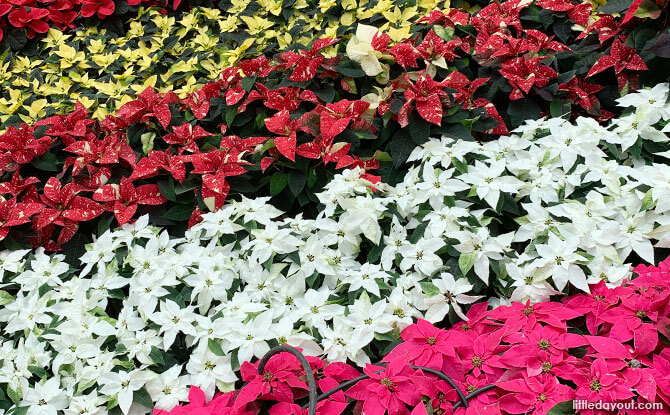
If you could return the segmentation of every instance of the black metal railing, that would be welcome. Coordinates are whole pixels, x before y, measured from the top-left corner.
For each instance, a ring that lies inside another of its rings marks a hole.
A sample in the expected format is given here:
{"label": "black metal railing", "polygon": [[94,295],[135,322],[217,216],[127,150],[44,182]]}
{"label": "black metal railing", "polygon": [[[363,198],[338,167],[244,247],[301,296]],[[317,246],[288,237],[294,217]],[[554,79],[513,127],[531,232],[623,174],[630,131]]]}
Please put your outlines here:
{"label": "black metal railing", "polygon": [[[258,368],[258,373],[263,375],[265,367],[268,362],[274,355],[285,352],[292,354],[299,360],[305,372],[309,393],[309,401],[307,405],[303,406],[303,409],[308,409],[308,415],[316,415],[316,408],[318,402],[340,391],[346,390],[360,381],[370,378],[364,374],[356,378],[343,382],[338,386],[322,394],[318,394],[315,376],[308,361],[300,351],[292,346],[283,345],[274,348],[267,352],[260,361]],[[425,367],[409,366],[415,370],[420,370],[433,375],[447,382],[455,390],[459,397],[459,401],[454,404],[453,409],[458,409],[461,405],[467,409],[469,400],[496,387],[496,385],[492,384],[479,388],[466,395],[464,393],[449,376],[439,371]],[[385,365],[384,362],[378,365]]]}

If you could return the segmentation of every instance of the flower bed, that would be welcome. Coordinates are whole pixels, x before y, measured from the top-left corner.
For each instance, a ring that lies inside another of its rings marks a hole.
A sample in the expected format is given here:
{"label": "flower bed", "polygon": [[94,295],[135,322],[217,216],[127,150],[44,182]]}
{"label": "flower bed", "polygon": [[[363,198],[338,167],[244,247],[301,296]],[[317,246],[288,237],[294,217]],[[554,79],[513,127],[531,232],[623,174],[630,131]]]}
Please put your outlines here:
{"label": "flower bed", "polygon": [[[0,0],[0,91],[0,405],[0,415],[134,415],[145,414],[312,415],[300,407],[307,402],[310,364],[322,394],[365,373],[356,385],[321,398],[317,413],[334,415],[576,413],[570,400],[660,403],[668,413],[670,379],[668,277],[670,258],[652,267],[670,249],[670,86],[667,0],[574,3],[569,0],[452,1],[444,11],[436,1],[222,0],[215,7],[206,1],[159,3],[84,1],[28,2]],[[269,349],[283,344],[301,349],[309,362],[286,353],[260,361]],[[454,405],[461,389],[471,403]]]}

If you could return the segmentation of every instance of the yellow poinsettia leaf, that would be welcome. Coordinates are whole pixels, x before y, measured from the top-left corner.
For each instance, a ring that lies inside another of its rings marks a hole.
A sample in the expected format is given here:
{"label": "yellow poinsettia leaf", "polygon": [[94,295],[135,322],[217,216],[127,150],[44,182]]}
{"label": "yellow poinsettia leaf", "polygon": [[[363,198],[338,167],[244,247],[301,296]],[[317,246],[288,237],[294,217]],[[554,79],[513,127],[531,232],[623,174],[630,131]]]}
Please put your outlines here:
{"label": "yellow poinsettia leaf", "polygon": [[337,5],[337,1],[335,0],[320,0],[318,6],[321,12],[321,13],[325,13],[328,10]]}
{"label": "yellow poinsettia leaf", "polygon": [[403,26],[405,27],[395,28],[389,28],[387,33],[390,37],[393,42],[397,43],[402,41],[410,36],[410,32],[411,26]]}
{"label": "yellow poinsettia leaf", "polygon": [[98,106],[92,115],[92,118],[99,120],[103,120],[106,116],[110,114],[110,111],[109,111],[105,108],[101,106]]}
{"label": "yellow poinsettia leaf", "polygon": [[240,19],[245,22],[248,27],[248,31],[250,35],[255,35],[259,34],[273,26],[273,23],[269,20],[261,17],[255,16],[240,16]]}
{"label": "yellow poinsettia leaf", "polygon": [[231,7],[226,11],[230,14],[237,14],[245,10],[249,4],[251,0],[232,0],[231,3]]}
{"label": "yellow poinsettia leaf", "polygon": [[355,18],[354,14],[350,12],[348,12],[343,14],[340,18],[340,23],[343,25],[347,26],[351,25],[354,22]]}
{"label": "yellow poinsettia leaf", "polygon": [[85,96],[83,96],[78,94],[77,93],[75,97],[73,93],[71,96],[76,101],[78,100],[82,105],[88,109],[90,109],[96,102],[96,101]]}
{"label": "yellow poinsettia leaf", "polygon": [[202,13],[205,18],[209,20],[215,20],[213,21],[219,20],[221,16],[221,12],[219,9],[207,8],[201,8],[197,10],[199,11],[198,12]]}
{"label": "yellow poinsettia leaf", "polygon": [[143,84],[144,87],[155,87],[157,79],[157,75],[154,74],[145,80]]}
{"label": "yellow poinsettia leaf", "polygon": [[282,0],[257,0],[258,4],[265,10],[271,14],[275,16],[279,16],[282,11]]}
{"label": "yellow poinsettia leaf", "polygon": [[238,18],[235,16],[230,16],[225,19],[226,20],[220,21],[219,22],[219,28],[222,32],[226,32],[226,33],[235,31],[238,27]]}
{"label": "yellow poinsettia leaf", "polygon": [[36,120],[44,116],[46,112],[45,112],[44,108],[46,107],[48,103],[46,99],[38,99],[34,101],[29,105],[24,105],[23,107],[27,112],[30,120]]}

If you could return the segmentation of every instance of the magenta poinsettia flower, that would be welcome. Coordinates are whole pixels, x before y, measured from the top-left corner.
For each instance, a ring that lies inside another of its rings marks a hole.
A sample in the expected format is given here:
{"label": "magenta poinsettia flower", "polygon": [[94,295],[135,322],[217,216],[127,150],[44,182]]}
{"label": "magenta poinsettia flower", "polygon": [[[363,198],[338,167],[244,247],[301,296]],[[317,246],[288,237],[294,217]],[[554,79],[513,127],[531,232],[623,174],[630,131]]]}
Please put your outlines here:
{"label": "magenta poinsettia flower", "polygon": [[558,379],[549,374],[545,374],[535,377],[525,377],[505,382],[498,383],[498,387],[504,390],[512,392],[501,397],[500,402],[501,408],[508,413],[512,414],[527,413],[531,410],[533,414],[544,415],[557,404],[574,398],[574,391],[569,387],[559,383]]}
{"label": "magenta poinsettia flower", "polygon": [[383,359],[386,363],[396,359],[400,359],[412,365],[441,370],[443,366],[445,356],[455,357],[454,342],[452,333],[448,331],[436,328],[429,322],[420,318],[417,323],[406,327],[402,332],[400,337],[405,341],[399,345]]}
{"label": "magenta poinsettia flower", "polygon": [[516,331],[523,328],[526,331],[531,331],[534,326],[540,322],[565,330],[567,326],[566,322],[582,315],[582,314],[559,303],[549,302],[533,304],[529,301],[524,304],[516,302],[508,307],[499,307],[493,310],[489,313],[489,317],[495,320],[505,321],[505,325],[508,332]]}
{"label": "magenta poinsettia flower", "polygon": [[[272,406],[269,411],[269,415],[308,415],[308,408],[303,408],[299,405],[293,403],[281,402]],[[349,403],[329,399],[328,400],[324,400],[317,403],[317,415],[341,415]]]}
{"label": "magenta poinsettia flower", "polygon": [[412,379],[415,373],[408,365],[398,360],[394,360],[385,367],[368,364],[363,371],[369,378],[359,382],[347,391],[346,395],[358,401],[363,412],[367,415],[383,415],[387,413],[391,415],[409,415],[411,411],[407,410],[407,404],[414,408],[420,401],[421,395]]}
{"label": "magenta poinsettia flower", "polygon": [[621,306],[609,309],[601,315],[601,321],[607,322],[611,324],[609,336],[618,340],[624,342],[634,339],[635,348],[641,354],[646,354],[653,351],[658,343],[658,335],[655,326],[650,322],[655,322],[658,318],[658,311],[664,304],[660,301],[655,302],[639,295],[636,295],[621,299]]}
{"label": "magenta poinsettia flower", "polygon": [[496,329],[501,324],[487,318],[488,314],[487,310],[489,305],[487,302],[481,302],[472,305],[466,314],[466,320],[455,323],[452,329],[464,332],[469,332],[471,329],[478,333],[487,333]]}
{"label": "magenta poinsettia flower", "polygon": [[240,369],[243,380],[248,383],[240,390],[235,401],[234,408],[238,409],[243,408],[249,403],[260,399],[271,400],[279,402],[292,402],[294,398],[294,394],[292,388],[303,389],[307,389],[306,383],[300,379],[297,373],[300,373],[301,367],[299,362],[290,353],[280,353],[272,358],[266,365],[262,374],[259,374],[257,368],[258,363],[254,365],[248,362],[244,362]]}
{"label": "magenta poinsettia flower", "polygon": [[602,401],[603,402],[617,402],[629,399],[636,395],[631,391],[631,386],[620,372],[620,368],[608,366],[607,360],[600,358],[593,361],[589,375],[583,378],[577,385],[575,396],[576,399],[581,399],[590,402]]}
{"label": "magenta poinsettia flower", "polygon": [[505,366],[501,360],[501,355],[509,346],[501,344],[504,333],[503,329],[487,334],[474,337],[472,344],[467,344],[457,348],[458,352],[462,359],[462,366],[466,372],[472,371],[475,376],[480,376],[484,373],[493,377],[499,377],[504,370]]}
{"label": "magenta poinsettia flower", "polygon": [[[422,395],[429,397],[432,408],[434,408],[435,412],[441,414],[451,414],[453,411],[453,406],[455,402],[459,401],[459,397],[455,389],[444,380],[426,377],[423,382],[420,382],[418,386],[421,391]],[[464,385],[456,380],[454,380],[461,390],[464,390]]]}
{"label": "magenta poinsettia flower", "polygon": [[567,354],[568,349],[585,345],[587,342],[584,336],[566,332],[551,326],[545,326],[537,324],[530,333],[516,333],[509,336],[505,339],[510,343],[515,343],[501,358],[508,367],[526,367],[528,374],[536,375],[548,371],[546,362],[552,363],[552,357],[554,362],[562,360]]}
{"label": "magenta poinsettia flower", "polygon": [[[317,381],[319,389],[324,393],[336,387],[341,383],[355,378],[361,375],[359,371],[353,367],[343,362],[335,362],[328,365],[323,368],[323,377]],[[347,401],[343,391],[339,391],[332,395],[330,398],[341,402]]]}
{"label": "magenta poinsettia flower", "polygon": [[570,298],[565,301],[565,307],[586,316],[586,326],[589,332],[593,335],[598,334],[598,326],[600,322],[600,316],[607,310],[617,304],[622,296],[632,295],[633,291],[631,288],[619,287],[613,290],[608,288],[603,280],[602,281],[597,284],[590,287],[590,294],[578,294]]}

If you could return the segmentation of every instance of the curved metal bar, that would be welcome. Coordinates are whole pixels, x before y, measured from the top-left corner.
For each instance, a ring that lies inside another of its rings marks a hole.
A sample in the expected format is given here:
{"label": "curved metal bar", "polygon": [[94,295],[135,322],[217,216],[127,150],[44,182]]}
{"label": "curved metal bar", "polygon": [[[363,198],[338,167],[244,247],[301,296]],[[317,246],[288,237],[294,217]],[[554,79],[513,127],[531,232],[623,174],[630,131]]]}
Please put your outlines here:
{"label": "curved metal bar", "polygon": [[[463,404],[464,408],[468,408],[468,399],[461,390],[450,377],[443,373],[433,369],[423,367],[411,366],[412,369],[417,370],[419,369],[423,371],[434,375],[445,381],[456,390],[460,400],[459,404]],[[317,402],[322,400],[338,392],[348,388],[354,385],[360,381],[369,378],[368,374],[359,376],[359,377],[349,380],[322,394],[317,396]]]}
{"label": "curved metal bar", "polygon": [[[466,399],[469,400],[481,394],[497,387],[498,386],[494,384],[490,384],[482,387],[478,389],[467,395],[466,394]],[[461,404],[463,402],[457,402],[453,407],[454,410],[458,408]]]}
{"label": "curved metal bar", "polygon": [[[338,392],[349,388],[360,381],[370,378],[365,374],[353,379],[344,382],[332,389],[319,395],[317,394],[316,379],[309,363],[303,354],[297,349],[291,346],[283,345],[274,348],[267,352],[260,361],[258,368],[258,373],[263,374],[264,369],[270,358],[279,353],[286,352],[293,354],[300,362],[306,374],[309,391],[308,415],[316,415],[316,406],[318,402],[329,397]],[[461,406],[468,408],[468,400],[473,398],[496,387],[494,384],[487,385],[474,391],[466,396],[463,392],[449,376],[439,371],[430,368],[414,366],[409,366],[415,370],[421,370],[436,376],[445,381],[454,388],[459,397],[459,401],[454,404],[453,409],[457,409]],[[384,365],[385,362],[380,364]]]}
{"label": "curved metal bar", "polygon": [[317,396],[317,402],[327,398],[332,395],[338,392],[348,388],[354,385],[360,381],[369,378],[369,376],[364,374],[356,378],[346,381],[342,383],[336,387],[322,394]]}
{"label": "curved metal bar", "polygon": [[308,415],[316,415],[317,396],[316,379],[309,363],[305,357],[300,351],[293,347],[288,345],[281,345],[272,349],[265,354],[259,363],[258,370],[259,375],[263,373],[264,369],[270,358],[279,353],[286,352],[293,354],[300,362],[306,374],[309,393]]}
{"label": "curved metal bar", "polygon": [[459,403],[462,403],[465,408],[468,408],[468,401],[462,390],[459,388],[451,378],[442,372],[433,369],[422,367],[411,366],[411,368],[415,370],[419,369],[427,373],[430,373],[434,375],[447,382],[451,386],[455,389],[459,397],[460,401]]}

